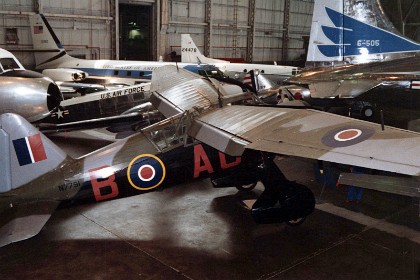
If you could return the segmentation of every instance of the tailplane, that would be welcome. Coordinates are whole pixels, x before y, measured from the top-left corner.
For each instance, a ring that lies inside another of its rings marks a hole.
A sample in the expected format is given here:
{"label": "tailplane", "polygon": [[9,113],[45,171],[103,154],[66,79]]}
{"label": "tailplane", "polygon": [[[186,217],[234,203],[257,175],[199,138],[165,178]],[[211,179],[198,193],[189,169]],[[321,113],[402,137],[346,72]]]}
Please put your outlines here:
{"label": "tailplane", "polygon": [[202,55],[200,51],[193,40],[190,34],[181,34],[181,62],[186,63],[196,63],[200,64],[202,63],[206,64],[217,63],[229,63],[228,61],[210,58],[205,57],[207,56]]}
{"label": "tailplane", "polygon": [[316,66],[322,64],[347,63],[356,64],[395,59],[410,56],[416,55],[420,53],[420,44],[398,34],[397,30],[385,15],[378,1],[374,0],[315,0],[314,11],[307,60],[307,66]]}
{"label": "tailplane", "polygon": [[36,53],[35,57],[37,69],[54,68],[60,67],[61,63],[72,59],[76,60],[76,58],[69,56],[51,27],[44,15],[40,14],[35,14],[29,17],[30,22],[31,34],[34,48]]}

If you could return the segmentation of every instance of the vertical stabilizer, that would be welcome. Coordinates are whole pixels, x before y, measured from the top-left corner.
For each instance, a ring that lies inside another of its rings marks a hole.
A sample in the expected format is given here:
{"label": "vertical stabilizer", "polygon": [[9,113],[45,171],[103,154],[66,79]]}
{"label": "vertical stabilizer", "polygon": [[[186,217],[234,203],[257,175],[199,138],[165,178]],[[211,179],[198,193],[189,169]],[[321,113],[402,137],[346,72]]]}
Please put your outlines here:
{"label": "vertical stabilizer", "polygon": [[199,63],[197,64],[206,63],[204,64],[211,63],[229,63],[228,61],[210,58],[205,57],[207,56],[202,55],[200,51],[193,40],[190,34],[181,34],[181,62],[186,63]]}
{"label": "vertical stabilizer", "polygon": [[312,23],[307,61],[307,66],[318,65],[325,62],[329,64],[338,63],[349,63],[356,64],[395,59],[415,55],[420,52],[420,44],[413,41],[398,34],[395,28],[385,15],[378,1],[374,0],[315,0],[314,11]]}
{"label": "vertical stabilizer", "polygon": [[0,247],[15,242],[27,239],[38,234],[60,202],[58,198],[53,195],[54,188],[64,182],[63,175],[59,167],[66,162],[66,154],[23,118],[18,115],[9,113],[0,115],[0,174],[1,178],[0,185]]}
{"label": "vertical stabilizer", "polygon": [[66,52],[61,43],[46,19],[43,14],[35,14],[29,17],[30,23],[31,34],[34,48],[36,53],[35,57],[36,63],[36,67],[39,69],[50,68],[54,68],[58,67],[61,62],[71,59],[76,59],[70,57]]}
{"label": "vertical stabilizer", "polygon": [[0,184],[0,193],[4,193],[18,188],[55,169],[66,160],[66,154],[33,126],[20,116],[15,114],[8,113],[0,116],[0,174],[2,181]]}

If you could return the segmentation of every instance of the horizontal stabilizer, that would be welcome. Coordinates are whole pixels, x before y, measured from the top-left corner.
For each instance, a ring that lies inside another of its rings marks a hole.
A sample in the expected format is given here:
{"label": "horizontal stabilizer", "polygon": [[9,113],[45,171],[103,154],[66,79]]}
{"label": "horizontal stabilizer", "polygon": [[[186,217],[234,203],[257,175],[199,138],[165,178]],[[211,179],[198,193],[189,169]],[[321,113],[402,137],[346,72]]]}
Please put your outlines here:
{"label": "horizontal stabilizer", "polygon": [[39,233],[59,203],[55,201],[37,201],[39,202],[21,204],[17,205],[12,205],[3,212],[1,213],[0,226],[0,247],[16,242],[30,238]]}
{"label": "horizontal stabilizer", "polygon": [[419,181],[413,178],[401,177],[395,177],[375,175],[366,174],[348,173],[341,173],[339,177],[338,184],[349,185],[385,192],[413,197],[420,197],[420,188]]}

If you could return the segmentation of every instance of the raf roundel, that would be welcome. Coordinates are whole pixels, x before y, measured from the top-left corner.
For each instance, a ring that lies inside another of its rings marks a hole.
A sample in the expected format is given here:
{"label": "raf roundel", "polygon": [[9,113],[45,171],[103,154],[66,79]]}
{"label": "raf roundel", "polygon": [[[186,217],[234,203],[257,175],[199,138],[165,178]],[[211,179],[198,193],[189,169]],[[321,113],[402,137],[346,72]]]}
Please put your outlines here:
{"label": "raf roundel", "polygon": [[130,163],[127,170],[127,176],[130,183],[133,187],[139,190],[149,190],[155,188],[161,184],[165,178],[166,172],[165,167],[163,163],[159,158],[154,155],[150,154],[143,154],[145,155],[140,155],[133,159]]}
{"label": "raf roundel", "polygon": [[368,139],[373,135],[375,131],[371,128],[358,126],[359,127],[342,127],[331,130],[325,134],[322,139],[322,143],[327,146],[334,148],[351,146],[359,143],[364,141]]}

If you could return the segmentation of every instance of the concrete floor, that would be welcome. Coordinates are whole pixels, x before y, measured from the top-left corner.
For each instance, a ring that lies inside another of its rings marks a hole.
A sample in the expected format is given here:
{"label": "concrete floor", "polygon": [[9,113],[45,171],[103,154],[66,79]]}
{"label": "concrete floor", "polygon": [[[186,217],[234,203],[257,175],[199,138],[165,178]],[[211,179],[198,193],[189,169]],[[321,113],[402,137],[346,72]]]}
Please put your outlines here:
{"label": "concrete floor", "polygon": [[[382,279],[420,279],[420,220],[418,216],[418,202],[407,198],[365,190],[361,204],[349,204],[345,202],[346,188],[324,188],[314,179],[311,161],[299,159],[284,159],[277,161],[288,178],[308,185],[316,195],[318,202],[316,211],[299,227],[290,227],[284,224],[260,225],[254,223],[247,208],[243,205],[243,200],[256,198],[263,188],[259,185],[250,193],[239,193],[235,188],[213,189],[208,179],[173,187],[165,190],[122,199],[94,204],[58,209],[38,236],[0,249],[0,279]],[[75,132],[51,137],[71,155],[76,156],[105,145],[109,141],[97,139],[103,132]]]}

